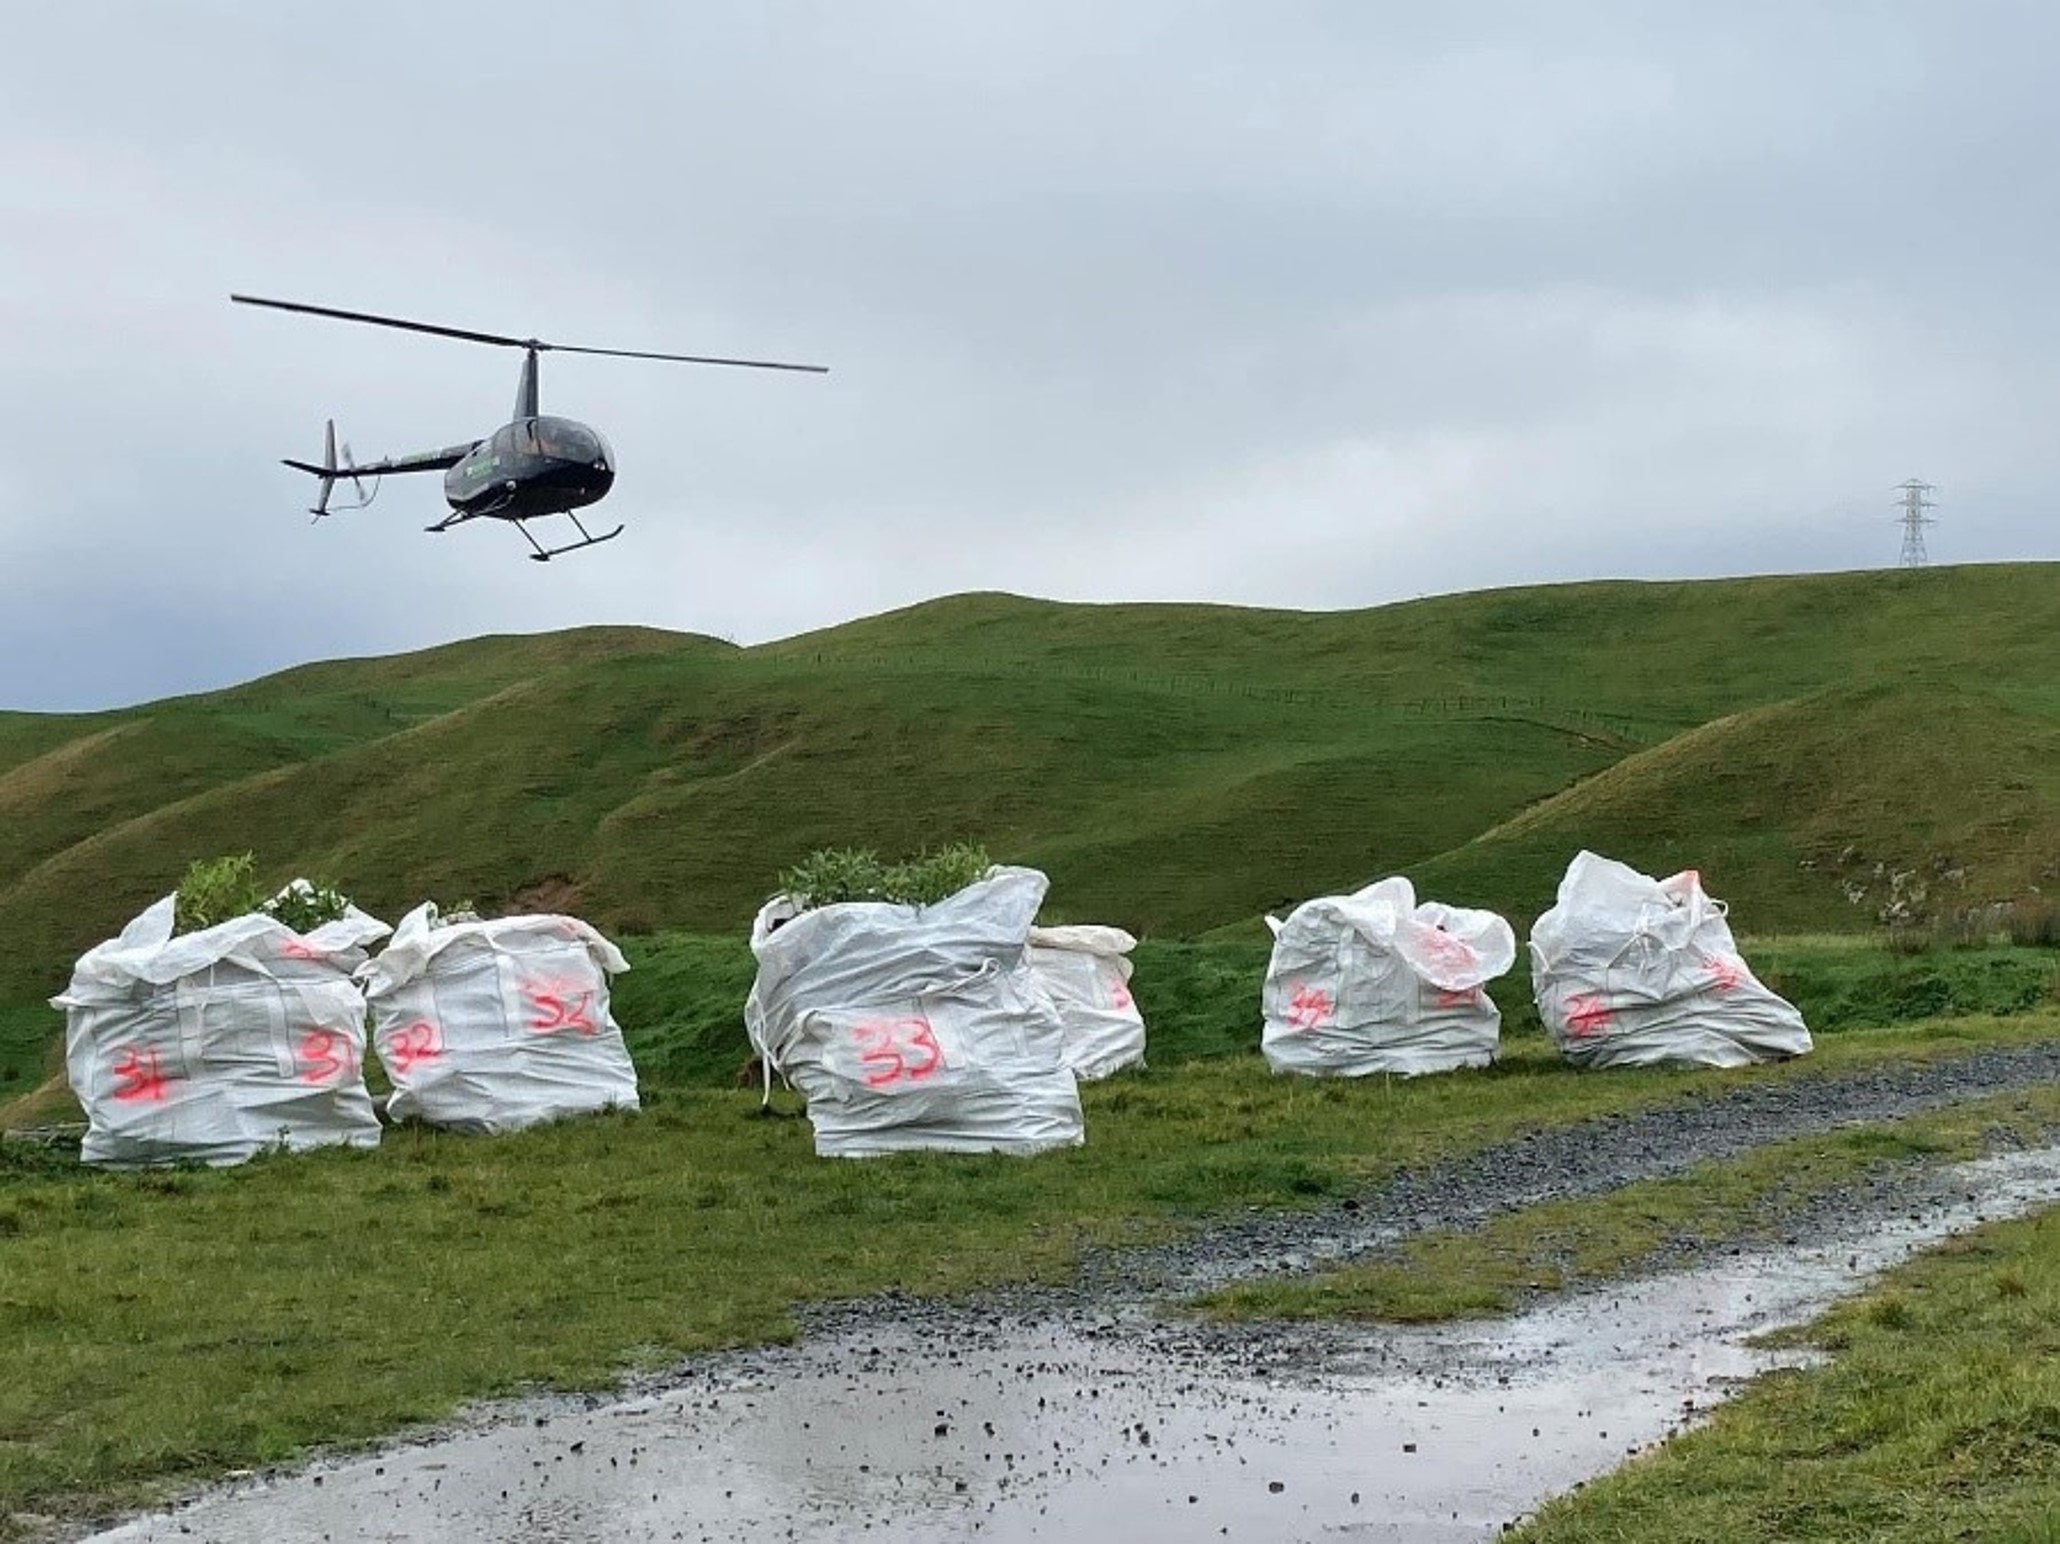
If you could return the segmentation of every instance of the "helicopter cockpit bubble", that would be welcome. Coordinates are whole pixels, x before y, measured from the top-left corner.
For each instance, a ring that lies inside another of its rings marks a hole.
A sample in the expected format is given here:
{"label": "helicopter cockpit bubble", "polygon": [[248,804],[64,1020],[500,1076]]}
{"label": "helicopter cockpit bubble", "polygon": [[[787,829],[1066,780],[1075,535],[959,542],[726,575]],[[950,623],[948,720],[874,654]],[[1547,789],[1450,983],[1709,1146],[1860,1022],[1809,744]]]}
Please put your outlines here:
{"label": "helicopter cockpit bubble", "polygon": [[572,420],[552,417],[540,417],[530,421],[536,453],[553,459],[591,464],[604,457],[605,449],[598,435],[586,426]]}

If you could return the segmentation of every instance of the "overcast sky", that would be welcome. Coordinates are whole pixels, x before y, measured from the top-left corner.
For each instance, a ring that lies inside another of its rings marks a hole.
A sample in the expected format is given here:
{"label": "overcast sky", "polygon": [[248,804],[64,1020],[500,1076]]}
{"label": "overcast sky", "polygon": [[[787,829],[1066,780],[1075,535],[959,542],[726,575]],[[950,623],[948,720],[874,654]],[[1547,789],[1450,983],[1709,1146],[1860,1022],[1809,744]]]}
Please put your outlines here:
{"label": "overcast sky", "polygon": [[[1244,3],[697,0],[693,3],[64,3],[13,8],[0,67],[0,708],[100,707],[231,682],[299,661],[591,622],[645,623],[761,641],[936,595],[985,588],[1080,600],[1191,599],[1330,609],[1518,582],[1890,566],[1898,554],[1893,485],[1913,475],[1940,485],[1933,561],[2060,559],[2060,180],[2059,5],[2025,3]],[[597,424],[615,443],[621,475],[601,514],[630,527],[618,543],[543,566],[503,524],[422,534],[444,510],[437,477],[389,480],[372,508],[310,527],[307,480],[275,459],[316,454],[327,415],[364,458],[485,435],[510,411],[517,354],[229,305],[231,289],[586,344],[820,361],[829,377],[546,356],[544,407]]]}

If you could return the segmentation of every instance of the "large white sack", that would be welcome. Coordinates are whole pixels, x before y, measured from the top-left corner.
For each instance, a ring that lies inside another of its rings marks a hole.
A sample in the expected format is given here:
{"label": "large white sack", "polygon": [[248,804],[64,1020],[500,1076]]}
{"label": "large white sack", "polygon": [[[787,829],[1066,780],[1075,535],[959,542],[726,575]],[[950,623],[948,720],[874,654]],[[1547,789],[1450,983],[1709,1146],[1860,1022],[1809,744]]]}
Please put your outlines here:
{"label": "large white sack", "polygon": [[803,1093],[821,1156],[861,1157],[910,1150],[1028,1154],[1084,1140],[1076,1079],[1066,1064],[1063,1022],[1025,957],[1028,935],[1048,882],[1037,870],[996,866],[980,881],[929,907],[863,902],[833,904],[797,914],[791,897],[776,897],[757,914],[751,940],[759,969],[745,1007],[746,1031],[769,1071],[779,1072]]}
{"label": "large white sack", "polygon": [[1758,981],[1740,955],[1722,904],[1706,895],[1694,870],[1656,880],[1624,864],[1583,851],[1571,863],[1559,887],[1556,905],[1539,918],[1530,937],[1534,994],[1545,1027],[1565,1057],[1579,1066],[1678,1065],[1733,1067],[1805,1054],[1813,1044],[1799,1011]]}
{"label": "large white sack", "polygon": [[1144,1063],[1146,1027],[1128,986],[1134,968],[1128,956],[1137,940],[1123,929],[1103,926],[1032,927],[1029,931],[1027,958],[1060,1017],[1064,1032],[1064,1060],[1078,1078],[1088,1081],[1102,1079],[1125,1067]]}
{"label": "large white sack", "polygon": [[349,974],[388,927],[356,908],[303,936],[267,915],[252,914],[176,938],[176,896],[165,897],[78,961],[69,988],[51,1004],[67,1014],[66,1076],[88,1119],[81,1157],[87,1163],[126,1167],[185,1162],[232,1166],[272,1147],[299,1150],[328,1145],[377,1146],[380,1132],[363,1080],[365,999]]}
{"label": "large white sack", "polygon": [[1408,879],[1391,876],[1348,896],[1319,898],[1302,904],[1275,928],[1274,946],[1264,985],[1262,1050],[1274,1071],[1355,1077],[1378,1073],[1413,1075],[1491,1064],[1498,1050],[1500,1014],[1483,985],[1511,969],[1516,955],[1514,934],[1506,920],[1491,912],[1418,902]]}
{"label": "large white sack", "polygon": [[394,1087],[390,1116],[478,1134],[497,1134],[608,1108],[639,1109],[635,1070],[610,1008],[609,977],[630,967],[616,946],[584,921],[558,915],[531,915],[443,924],[433,904],[424,904],[402,919],[388,948],[358,971],[373,1017],[373,1045]]}

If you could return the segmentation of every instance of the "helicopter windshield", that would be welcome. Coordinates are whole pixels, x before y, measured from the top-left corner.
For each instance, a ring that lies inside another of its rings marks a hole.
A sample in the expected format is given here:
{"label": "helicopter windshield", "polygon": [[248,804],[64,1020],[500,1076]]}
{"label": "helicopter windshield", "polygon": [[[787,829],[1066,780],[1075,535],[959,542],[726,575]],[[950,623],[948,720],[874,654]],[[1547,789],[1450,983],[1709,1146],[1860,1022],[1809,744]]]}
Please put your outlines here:
{"label": "helicopter windshield", "polygon": [[606,456],[606,448],[599,436],[585,426],[571,420],[555,418],[537,418],[530,423],[532,446],[536,453],[552,458],[591,463]]}

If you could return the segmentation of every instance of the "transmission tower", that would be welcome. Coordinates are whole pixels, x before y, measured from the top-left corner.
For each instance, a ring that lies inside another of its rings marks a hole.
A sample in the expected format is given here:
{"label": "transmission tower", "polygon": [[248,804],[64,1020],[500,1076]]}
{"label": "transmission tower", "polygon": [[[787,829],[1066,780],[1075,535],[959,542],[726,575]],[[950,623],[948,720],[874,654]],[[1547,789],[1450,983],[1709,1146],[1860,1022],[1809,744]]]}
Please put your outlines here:
{"label": "transmission tower", "polygon": [[1901,520],[1904,530],[1902,547],[1899,561],[1901,567],[1926,567],[1927,557],[1923,533],[1924,526],[1937,522],[1924,512],[1936,506],[1926,495],[1935,491],[1934,486],[1913,478],[1900,484],[1902,513]]}

